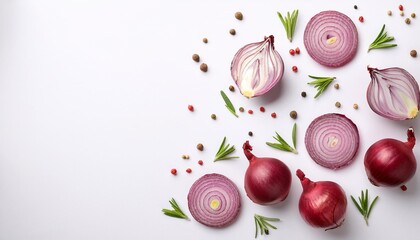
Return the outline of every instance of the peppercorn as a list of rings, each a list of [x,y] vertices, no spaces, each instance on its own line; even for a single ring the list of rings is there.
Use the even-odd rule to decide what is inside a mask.
[[[203,160],[199,160],[198,163],[199,165],[203,165]]]
[[[187,173],[191,173],[192,171],[192,169],[191,168],[187,168],[186,171]]]
[[[295,54],[295,50],[294,49],[290,49],[289,52],[290,55],[294,56]]]
[[[198,54],[193,54],[192,57],[193,61],[198,62],[200,61],[200,58]]]
[[[275,117],[277,116],[275,112],[273,112],[272,114],[271,112],[271,117],[273,118],[277,118]]]
[[[250,132],[249,130],[248,135],[252,137],[253,136],[253,132],[251,130]]]
[[[292,69],[293,72],[297,72],[298,70],[297,66],[293,66]]]
[[[239,107],[239,111],[242,112],[244,112],[244,108],[243,107]]]
[[[301,91],[301,96],[305,98],[307,95],[305,91],[303,91],[302,93]]]
[[[248,112],[249,114],[253,114],[253,110],[249,109]]]
[[[339,108],[341,107],[341,103],[337,101],[335,104],[336,107]]]
[[[354,5],[354,9],[356,9],[357,11],[358,7],[357,5],[356,5]]]
[[[403,6],[401,5],[399,5],[398,8],[401,12],[403,10]]]
[[[338,88],[340,87],[338,83],[336,83],[335,85],[334,83],[334,88],[336,89],[340,89]]]
[[[238,20],[243,20],[243,14],[240,12],[236,12],[235,14],[235,18]]]
[[[235,89],[233,85],[230,85],[229,88],[230,91],[233,92],[234,92]]]
[[[211,114],[211,118],[214,120],[216,120],[217,119],[216,114]]]
[[[236,34],[236,30],[234,29],[230,29],[229,32],[231,35],[235,35]]]
[[[189,155],[185,154],[184,153],[181,157],[183,158],[181,159],[188,159],[191,157]]]
[[[415,50],[411,50],[410,52],[410,56],[413,57],[417,57],[417,51]]]
[[[410,24],[411,22],[410,18],[406,18],[405,21],[406,24]]]
[[[400,16],[404,16],[404,12],[402,11],[399,12]]]
[[[296,119],[297,117],[297,112],[293,110],[294,111],[289,112],[291,113],[289,114],[292,119]]]
[[[353,104],[353,107],[356,111],[358,108],[358,104],[354,103],[356,104]]]
[[[364,22],[364,17],[362,16],[359,17],[359,22]]]
[[[172,169],[171,170],[171,174],[176,175],[177,174],[177,170],[174,168]]]
[[[188,105],[188,110],[192,112],[194,111],[194,109],[193,105]]]
[[[208,67],[206,63],[202,63],[200,66],[200,70],[204,72],[207,72],[208,71]]]
[[[300,54],[300,48],[298,46],[295,50],[296,55],[297,54]]]
[[[391,16],[392,15],[392,11],[390,10],[388,10],[387,13],[388,16]]]
[[[414,18],[416,17],[416,14],[415,13],[411,13],[411,17]]]
[[[196,146],[199,151],[203,151],[204,147],[203,144],[199,143],[200,144],[196,144],[198,145]]]
[[[261,112],[265,112],[265,108],[262,106],[261,105],[260,110]]]
[[[204,38],[202,39],[203,43],[208,43],[208,39],[206,38]]]

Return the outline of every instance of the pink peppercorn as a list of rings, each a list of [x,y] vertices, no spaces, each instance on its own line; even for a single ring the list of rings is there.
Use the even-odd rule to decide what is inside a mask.
[[[171,170],[171,174],[176,175],[177,174],[177,170],[174,168],[172,169]]]
[[[273,112],[272,114],[271,112],[271,117],[273,118],[277,118],[275,117],[277,116],[275,112]]]
[[[251,110],[248,110],[249,115],[250,114],[253,114],[253,110],[249,109]]]
[[[188,110],[190,111],[194,111],[194,109],[193,105],[188,105]]]
[[[187,173],[191,173],[192,171],[192,169],[191,168],[187,168],[186,171]]]
[[[265,112],[265,108],[262,106],[261,105],[260,110],[261,112]]]

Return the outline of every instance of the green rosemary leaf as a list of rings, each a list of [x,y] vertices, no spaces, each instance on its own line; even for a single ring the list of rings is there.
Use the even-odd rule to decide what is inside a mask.
[[[376,196],[372,202],[372,203],[369,204],[369,197],[367,188],[364,192],[362,189],[361,194],[362,195],[358,197],[359,202],[357,202],[355,198],[352,196],[350,196],[354,204],[362,215],[365,221],[367,226],[370,224],[368,224],[368,220],[371,211],[376,202],[377,202],[378,196]]]
[[[392,36],[387,36],[387,32],[385,32],[385,24],[384,24],[381,29],[381,30],[378,35],[375,39],[370,45],[368,51],[368,52],[373,49],[389,48],[397,46],[397,44],[392,44],[386,43],[394,40],[394,37]]]
[[[292,130],[292,140],[294,149],[296,149],[296,123],[295,123]]]
[[[289,152],[296,154],[298,153],[296,149],[296,124],[295,122],[292,132],[292,140],[294,147],[292,147],[276,132],[275,132],[276,134],[277,135],[272,137],[277,141],[277,143],[267,142],[265,143],[269,146],[276,149]]]
[[[269,233],[269,228],[273,229],[277,229],[277,227],[269,223],[270,222],[277,222],[281,220],[277,218],[270,218],[262,216],[263,215],[254,214],[254,218],[256,230],[255,233],[255,238],[257,238],[258,232],[259,229],[260,235],[264,235],[264,234],[268,235]]]
[[[222,89],[220,92],[223,99],[226,105],[225,105],[230,112],[235,116],[238,117],[238,114],[237,116],[235,108],[230,100],[224,92]]]
[[[235,158],[240,158],[237,156],[228,156],[235,151],[235,149],[234,145],[226,144],[226,137],[224,137],[222,142],[215,156],[214,161],[215,162],[221,160],[227,160]]]
[[[327,88],[334,79],[337,79],[334,77],[321,77],[309,75],[310,78],[315,79],[315,80],[307,83],[310,85],[313,85],[318,91],[314,98],[316,98],[322,94]]]
[[[298,16],[298,10],[294,10],[290,15],[290,12],[287,12],[286,16],[284,18],[283,15],[279,12],[277,12],[277,14],[279,18],[283,25],[286,32],[287,37],[290,42],[292,42],[295,29]]]
[[[171,198],[171,199],[169,202],[173,210],[167,209],[162,209],[162,212],[166,215],[171,217],[180,218],[184,219],[189,220],[188,216],[183,212],[177,203],[174,198]]]

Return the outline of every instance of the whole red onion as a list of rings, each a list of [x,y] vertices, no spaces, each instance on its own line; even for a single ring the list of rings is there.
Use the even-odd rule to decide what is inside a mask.
[[[371,146],[367,151],[365,155],[364,162],[365,168],[368,178],[373,185],[378,186],[385,186],[390,187],[401,186],[404,191],[405,187],[403,184],[411,179],[415,174],[417,166],[417,162],[412,150],[415,144],[416,139],[415,138],[413,129],[409,128],[407,132],[407,142],[403,142],[395,139],[386,138],[378,141]]]
[[[299,202],[299,210],[302,217],[308,224],[314,227],[325,228],[325,231],[339,227],[344,222],[347,205],[347,201],[345,193],[341,186],[334,182],[328,181],[324,181],[312,182],[310,179],[306,178],[304,173],[299,168],[296,173],[301,182],[303,189]]]
[[[291,184],[291,173],[287,165],[278,159],[274,158],[266,158],[268,157],[260,158],[255,156],[251,153],[252,147],[247,140],[243,146],[244,153],[249,161],[249,166],[245,174],[245,190],[249,198],[255,203],[262,205],[270,205],[278,203],[286,199],[290,190]]]

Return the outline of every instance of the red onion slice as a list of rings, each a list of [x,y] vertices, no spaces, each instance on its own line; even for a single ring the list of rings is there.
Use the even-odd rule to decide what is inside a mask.
[[[241,201],[239,191],[237,187],[230,179],[223,175],[215,173],[210,174],[206,174],[193,183],[188,194],[188,207],[194,219],[203,224],[210,227],[222,228],[229,225],[234,222],[238,215],[241,207]]]
[[[311,18],[306,27],[304,33],[304,44],[310,56],[317,62],[322,65],[329,67],[340,67],[346,64],[352,60],[357,52],[358,42],[358,35],[356,27],[351,19],[344,14],[337,11],[324,11],[317,14]]]
[[[305,140],[305,144],[310,157],[318,164],[327,168],[333,169],[337,169],[350,164],[353,160],[358,150],[359,144],[359,135],[357,127],[349,118],[341,114],[333,113],[328,113],[320,116],[313,120],[306,131]]]

